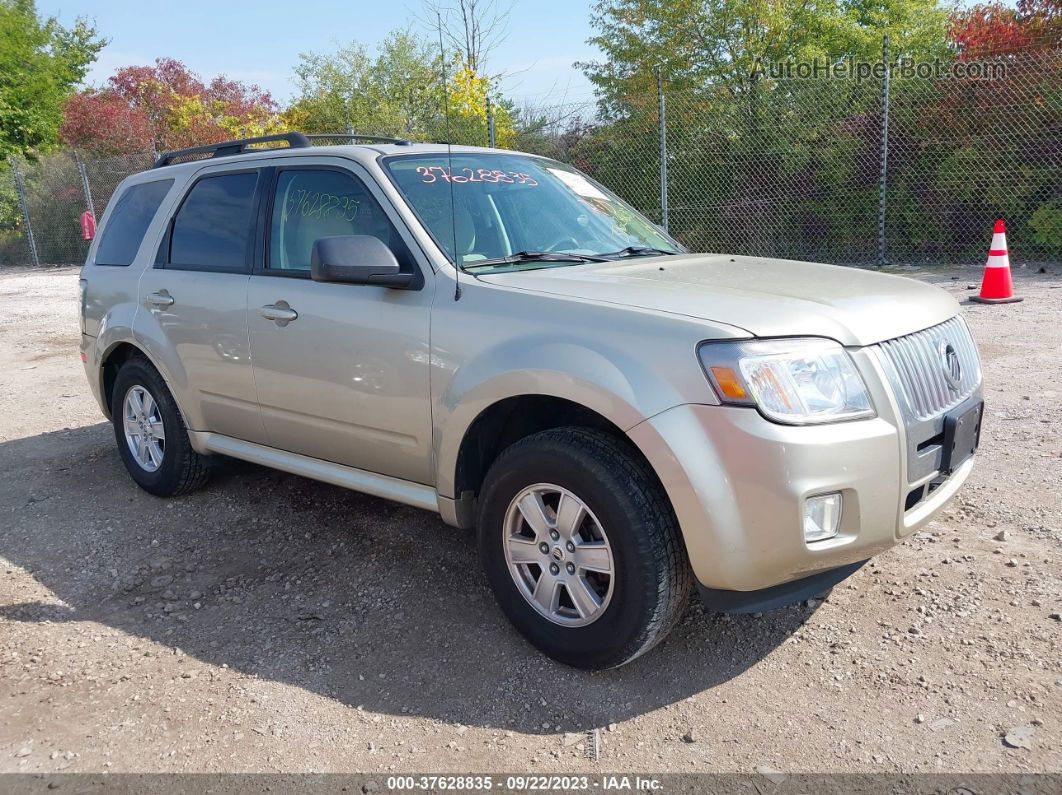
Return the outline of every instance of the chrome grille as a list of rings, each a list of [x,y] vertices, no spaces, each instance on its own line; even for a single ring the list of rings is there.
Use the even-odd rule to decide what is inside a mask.
[[[960,315],[933,327],[881,343],[880,348],[894,369],[910,412],[918,421],[934,417],[956,406],[973,393],[982,380],[978,354],[968,327]],[[948,344],[954,349],[961,374],[956,383],[949,383],[947,358],[945,352]]]

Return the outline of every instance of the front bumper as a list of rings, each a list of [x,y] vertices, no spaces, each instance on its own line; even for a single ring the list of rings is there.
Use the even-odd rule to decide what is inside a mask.
[[[806,597],[795,581],[862,562],[891,547],[929,521],[960,487],[973,467],[973,458],[967,460],[914,509],[904,510],[908,490],[906,440],[894,400],[882,393],[875,402],[880,416],[867,420],[812,426],[784,426],[767,421],[753,409],[692,404],[674,407],[634,427],[628,433],[656,470],[676,512],[696,579],[715,598],[755,605],[760,597],[772,602],[779,592],[727,597],[724,592],[752,592],[794,582],[790,602]],[[803,537],[803,502],[808,496],[839,491],[844,496],[840,530],[834,538],[808,544]],[[823,590],[846,575],[819,587]]]
[[[799,579],[755,591],[736,591],[710,588],[698,582],[698,590],[703,603],[711,610],[729,613],[753,613],[780,608],[820,594],[852,575],[868,561],[862,561],[828,570]]]

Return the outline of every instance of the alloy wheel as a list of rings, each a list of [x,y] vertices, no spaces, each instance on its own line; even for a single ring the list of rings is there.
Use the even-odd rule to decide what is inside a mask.
[[[165,451],[165,432],[160,409],[156,401],[146,388],[138,384],[131,387],[127,392],[123,402],[124,435],[129,449],[134,459],[141,468],[149,472],[155,472],[162,464]]]
[[[607,608],[614,590],[614,560],[608,539],[599,521],[579,497],[563,487],[545,483],[539,483],[525,488],[516,495],[508,507],[503,525],[505,558],[511,575],[521,594],[538,613],[554,623],[566,626],[584,626],[598,619]]]

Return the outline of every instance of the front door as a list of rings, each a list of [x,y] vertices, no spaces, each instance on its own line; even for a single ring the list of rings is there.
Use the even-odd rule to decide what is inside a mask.
[[[387,202],[370,180],[351,173],[349,161],[341,164],[279,166],[274,177],[274,198],[268,211],[264,264],[250,278],[247,307],[250,347],[259,404],[271,445],[277,448],[394,477],[426,484],[431,483],[431,421],[429,379],[429,327],[433,280],[425,280],[411,254],[410,239],[401,234],[384,208]],[[376,286],[315,282],[309,279],[311,250],[316,239],[338,235],[374,235],[388,245],[402,264],[417,274],[413,289],[397,290]]]
[[[256,187],[260,176],[256,169],[219,173],[216,167],[200,173],[179,203],[165,233],[154,266],[144,270],[139,287],[140,307],[133,331],[150,350],[158,351],[173,393],[191,430],[208,431],[264,444],[266,440],[256,398],[247,339],[246,303],[257,217]]]

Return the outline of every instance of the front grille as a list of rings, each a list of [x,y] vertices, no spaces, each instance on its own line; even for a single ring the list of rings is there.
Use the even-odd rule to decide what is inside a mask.
[[[938,416],[956,406],[971,395],[982,381],[979,358],[967,325],[960,315],[933,327],[881,343],[880,348],[895,370],[904,399],[913,418],[923,420]],[[953,348],[958,359],[960,378],[949,384],[948,365],[945,352],[949,344]]]

